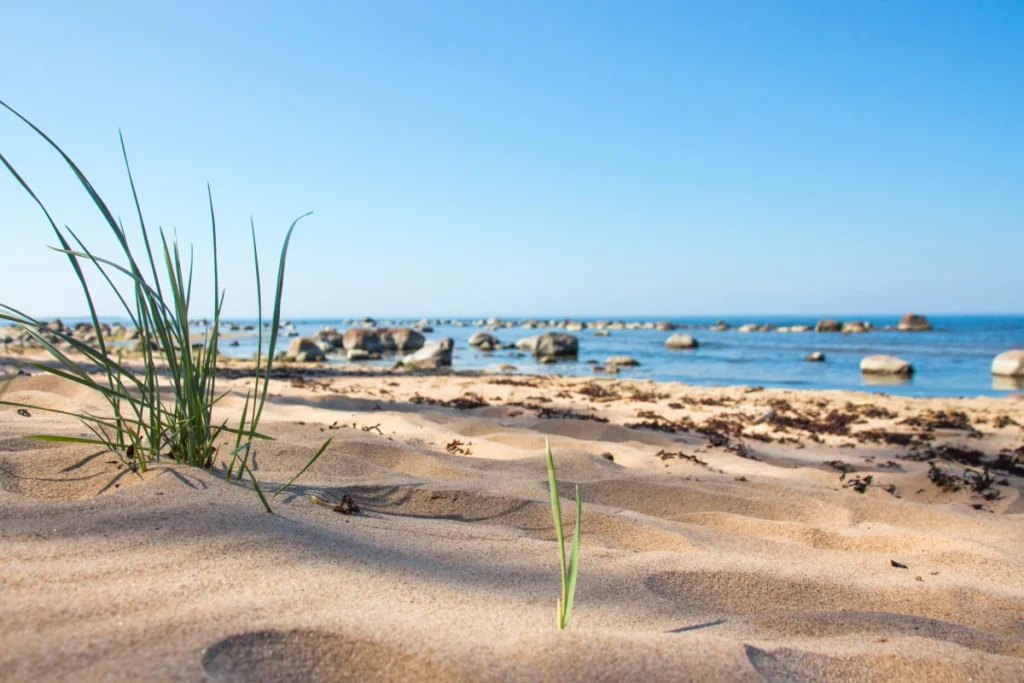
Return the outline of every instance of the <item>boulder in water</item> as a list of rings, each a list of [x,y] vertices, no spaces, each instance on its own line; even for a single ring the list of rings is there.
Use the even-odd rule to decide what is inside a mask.
[[[862,374],[898,376],[903,377],[910,377],[914,372],[914,368],[908,361],[892,356],[880,354],[876,354],[863,358],[860,364],[860,369]]]
[[[912,313],[908,313],[901,318],[898,325],[898,330],[903,331],[932,331],[932,326],[924,316]]]
[[[993,375],[1005,377],[1024,377],[1024,349],[1014,349],[1002,353],[996,356],[992,362],[991,371]]]
[[[690,349],[699,347],[699,342],[689,334],[681,333],[677,333],[670,336],[665,342],[665,348],[670,349]]]

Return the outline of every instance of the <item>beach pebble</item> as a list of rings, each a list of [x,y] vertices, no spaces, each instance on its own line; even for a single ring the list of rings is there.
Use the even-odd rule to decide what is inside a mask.
[[[826,359],[824,353],[819,351],[809,353],[804,360],[810,362],[822,362]]]
[[[638,361],[630,356],[626,355],[617,355],[606,358],[605,366],[637,366],[641,364]]]
[[[991,372],[993,375],[1010,377],[1024,377],[1024,349],[1014,349],[1002,353],[995,357],[992,363]]]
[[[677,333],[670,336],[665,342],[665,348],[670,349],[687,349],[699,347],[699,344],[695,338],[688,334],[682,333]]]
[[[912,313],[908,313],[902,317],[898,325],[898,330],[903,331],[928,331],[932,330],[932,326],[924,316]]]
[[[863,374],[871,374],[905,376],[911,376],[914,372],[914,368],[910,363],[902,359],[892,356],[880,354],[876,354],[863,358],[860,364],[860,369]]]

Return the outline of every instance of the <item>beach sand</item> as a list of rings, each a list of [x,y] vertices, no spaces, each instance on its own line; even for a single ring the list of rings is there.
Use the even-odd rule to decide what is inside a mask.
[[[849,392],[761,390],[577,378],[335,371],[325,367],[274,380],[260,429],[276,440],[258,443],[253,470],[269,492],[289,480],[330,436],[333,444],[267,514],[247,482],[224,483],[221,454],[213,472],[161,463],[139,476],[92,447],[26,441],[27,434],[87,435],[73,418],[0,406],[0,680],[581,680],[1024,680],[1024,479],[1012,459],[1024,442],[1024,402],[1018,398],[908,399]],[[571,491],[578,484],[583,501],[581,569],[572,621],[564,633],[554,625],[560,584],[543,453],[546,438],[554,451],[567,526],[572,526]],[[63,380],[38,374],[13,380],[4,399],[63,409],[106,411],[102,400]],[[234,421],[253,379],[229,368],[217,386],[230,391],[216,412]],[[310,503],[314,493],[334,501],[351,494],[363,513],[349,517]],[[982,471],[1002,451],[1002,470]]]

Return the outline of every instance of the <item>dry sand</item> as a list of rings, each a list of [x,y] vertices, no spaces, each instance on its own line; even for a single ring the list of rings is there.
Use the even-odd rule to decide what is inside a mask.
[[[327,452],[267,514],[245,482],[226,484],[222,473],[161,464],[138,476],[91,448],[23,440],[30,433],[84,434],[72,418],[0,408],[0,677],[6,681],[73,680],[707,680],[1024,680],[1024,478],[1004,471],[958,479],[977,449],[1011,469],[1024,435],[1024,402],[1016,398],[919,400],[843,392],[758,391],[610,380],[452,375],[335,374],[273,381],[262,427],[277,441],[258,445],[254,471],[269,490],[291,478],[328,435],[335,438]],[[584,501],[582,559],[575,611],[568,631],[554,628],[559,579],[542,449],[550,438],[565,496],[578,484]],[[37,375],[15,379],[4,398],[63,409],[105,409],[98,398],[56,378]],[[236,416],[250,379],[224,375],[224,416]],[[313,492],[334,500],[349,493],[363,510],[346,517],[310,503]],[[753,424],[772,406],[777,418]]]

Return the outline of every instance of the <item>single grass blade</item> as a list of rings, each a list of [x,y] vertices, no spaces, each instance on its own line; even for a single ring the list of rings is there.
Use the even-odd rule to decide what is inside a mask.
[[[112,443],[108,440],[102,440],[77,437],[70,437],[55,435],[27,435],[22,438],[45,442],[60,443],[70,443],[85,444],[100,445],[109,447]]]
[[[570,551],[564,611],[564,624],[568,624],[571,614],[577,582],[579,563],[581,528],[581,517],[582,509],[579,489],[576,485],[576,508],[575,527]]]
[[[560,574],[562,585],[562,591],[558,606],[558,625],[560,629],[564,629],[565,622],[564,615],[566,600],[566,561],[562,520],[556,475],[550,444],[546,438],[546,460],[549,483],[549,490],[556,537],[556,541],[558,545],[560,565]]]
[[[307,464],[286,484],[283,487],[273,494],[272,499],[289,488],[305,471],[315,463],[318,458],[322,455],[333,440],[334,437],[330,437],[325,441],[317,452]]]

